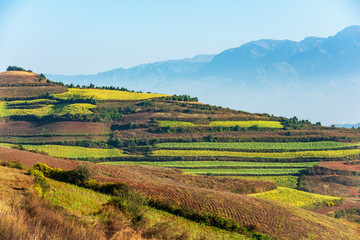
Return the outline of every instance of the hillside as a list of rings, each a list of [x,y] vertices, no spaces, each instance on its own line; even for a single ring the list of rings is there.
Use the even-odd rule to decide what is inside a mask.
[[[54,169],[37,167],[55,188],[66,188],[53,180],[67,181],[105,194],[98,197],[104,200],[110,198],[109,191],[119,185],[119,190],[130,189],[136,195],[130,195],[132,200],[119,200],[116,206],[124,213],[123,217],[136,221],[131,209],[139,194],[147,200],[140,204],[154,214],[164,214],[172,218],[177,218],[192,229],[186,239],[218,239],[219,230],[225,240],[233,234],[237,235],[233,239],[303,239],[309,238],[322,239],[357,239],[360,229],[358,224],[324,215],[332,214],[338,218],[356,219],[356,214],[340,216],[336,211],[350,211],[360,208],[359,194],[360,190],[358,162],[360,155],[360,130],[330,127],[324,127],[319,123],[314,124],[309,121],[263,114],[256,114],[200,103],[197,98],[186,95],[173,95],[135,92],[122,88],[106,88],[63,86],[50,80],[35,87],[37,74],[12,71],[0,74],[6,89],[0,99],[0,162],[11,167],[15,161],[30,169],[39,161]],[[143,238],[152,239],[144,233],[150,231],[148,225],[139,227],[129,224],[129,229]],[[199,223],[209,227],[210,237],[201,236],[195,231]],[[70,182],[84,166],[89,172],[88,178]],[[32,83],[37,91],[24,91],[21,96],[11,95]],[[125,196],[115,191],[110,194],[120,198]],[[63,206],[72,211],[78,211],[75,206]],[[58,199],[67,195],[63,192],[55,195]],[[163,239],[175,239],[169,236]]]

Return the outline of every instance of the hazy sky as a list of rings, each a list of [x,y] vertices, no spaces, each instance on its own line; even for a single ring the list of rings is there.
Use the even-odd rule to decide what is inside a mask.
[[[198,54],[218,53],[228,48],[236,47],[246,42],[263,38],[300,40],[307,36],[319,36],[326,37],[335,33],[350,25],[360,25],[360,1],[354,0],[241,0],[170,0],[21,0],[0,0],[0,71],[4,71],[8,65],[17,65],[38,72],[61,74],[89,74],[121,67],[129,67],[139,64],[163,60],[191,57]]]

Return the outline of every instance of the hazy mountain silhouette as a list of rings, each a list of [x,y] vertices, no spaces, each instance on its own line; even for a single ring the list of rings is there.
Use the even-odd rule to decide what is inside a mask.
[[[198,96],[201,101],[254,112],[266,112],[288,116],[295,115],[315,121],[323,121],[330,124],[337,122],[357,122],[360,118],[359,104],[360,76],[360,26],[350,26],[333,36],[326,38],[308,37],[299,42],[287,40],[277,40],[265,39],[251,42],[244,44],[239,47],[226,50],[216,55],[202,55],[188,59],[174,60],[145,64],[126,69],[121,68],[92,75],[80,75],[74,76],[48,75],[52,80],[83,85],[93,83],[97,85],[112,85],[136,90],[173,93],[184,93]]]

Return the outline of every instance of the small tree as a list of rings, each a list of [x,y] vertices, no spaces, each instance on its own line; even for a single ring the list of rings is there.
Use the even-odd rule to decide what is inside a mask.
[[[39,77],[39,82],[46,79],[46,77],[42,72]]]

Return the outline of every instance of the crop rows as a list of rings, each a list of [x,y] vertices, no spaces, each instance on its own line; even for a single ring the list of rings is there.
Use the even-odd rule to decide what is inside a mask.
[[[90,148],[75,146],[53,145],[21,145],[25,150],[29,150],[48,154],[48,155],[56,157],[76,159],[87,158],[97,158],[118,157],[124,157],[128,156],[118,149],[104,149]],[[0,146],[11,148],[17,145],[12,144],[0,143]]]
[[[312,205],[315,204],[327,201],[341,200],[340,199],[339,197],[335,197],[316,194],[300,191],[293,189],[281,187],[278,187],[277,189],[265,192],[253,194],[251,194],[252,196],[260,198],[272,200],[294,206],[299,207],[307,207]]]
[[[296,189],[298,184],[298,176],[287,175],[275,176],[261,176],[257,175],[259,176],[231,176],[231,178],[246,179],[246,180],[259,181],[272,182],[276,183],[277,186],[291,188]]]
[[[354,156],[358,156],[360,153],[360,149],[349,149],[345,150],[328,150],[310,151],[288,152],[276,152],[272,153],[266,152],[243,152],[225,151],[203,150],[157,150],[152,153],[152,156],[181,156],[186,157],[207,156],[222,157],[220,156],[228,157],[251,158],[284,158],[282,159],[291,158],[338,158]]]
[[[183,169],[181,170],[185,173],[198,174],[203,174],[224,175],[295,175],[300,173],[300,171],[306,168],[252,168],[248,169],[244,168],[238,168],[234,169],[230,168],[217,168],[215,169]]]
[[[158,98],[166,96],[170,96],[168,95],[161,94],[145,93],[139,93],[124,91],[115,90],[97,89],[88,89],[70,88],[68,92],[66,92],[58,94],[54,94],[53,96],[60,99],[65,99],[73,97],[87,99],[92,97],[93,99],[98,100],[120,100],[118,101],[125,100],[140,100],[154,98]]]
[[[155,146],[159,148],[174,149],[226,149],[249,150],[318,150],[331,149],[352,147],[359,146],[360,143],[348,143],[344,142],[324,141],[320,141],[316,142],[192,142],[188,143],[182,142],[176,142],[160,143]]]
[[[9,114],[6,106],[6,102],[0,102],[0,117],[8,116]]]
[[[251,168],[264,168],[268,167],[275,168],[307,168],[312,167],[318,164],[320,162],[310,162],[290,163],[268,162],[246,162],[224,161],[181,161],[151,162],[147,161],[139,162],[134,162],[123,161],[119,162],[106,162],[102,164],[114,165],[127,164],[142,164],[149,165],[166,167],[185,168],[220,168],[225,167],[232,168],[230,167],[238,168],[242,167]]]
[[[56,100],[46,99],[35,99],[33,100],[19,100],[8,102],[9,105],[22,105],[26,104],[24,105],[31,104],[49,104],[58,102]]]
[[[83,103],[77,103],[73,104],[68,104],[48,105],[44,105],[44,107],[32,109],[24,108],[10,109],[6,109],[6,107],[1,107],[0,105],[0,109],[4,110],[0,110],[1,116],[9,116],[18,115],[22,116],[29,115],[35,115],[40,117],[45,116],[52,115],[50,114],[58,115],[62,115],[69,114],[73,115],[78,114],[83,115],[88,114],[92,114],[93,112],[89,110],[96,107],[96,106],[91,104]]]
[[[159,121],[159,126],[162,127],[170,127],[174,128],[181,127],[233,127],[237,126],[245,128],[256,126],[260,128],[283,128],[283,126],[280,122],[276,121],[264,121],[256,120],[252,121],[250,120],[248,121],[213,121],[211,122],[207,125],[195,124],[190,122],[182,121]]]

